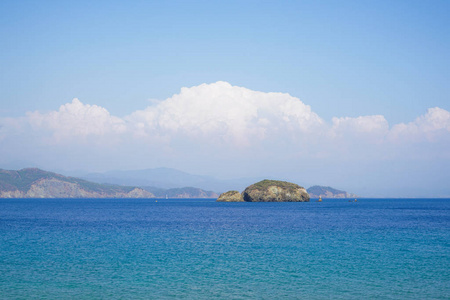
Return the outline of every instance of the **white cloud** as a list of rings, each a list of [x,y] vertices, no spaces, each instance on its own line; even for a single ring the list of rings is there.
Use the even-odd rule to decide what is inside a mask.
[[[95,105],[83,104],[75,97],[72,102],[61,106],[59,110],[43,114],[37,111],[27,113],[28,120],[32,127],[37,130],[45,129],[51,131],[56,142],[75,137],[84,138],[91,136],[101,136],[113,134],[119,134],[125,132],[126,128],[125,122],[121,119],[117,117],[111,116],[105,108]]]
[[[142,111],[138,111],[125,118],[129,123],[133,124],[135,131],[140,136],[146,135],[151,136],[164,134],[168,135],[179,134],[198,140],[231,143],[237,146],[248,146],[255,142],[281,134],[294,133],[299,135],[306,134],[316,128],[321,127],[324,123],[322,119],[300,100],[285,93],[267,93],[254,91],[241,87],[233,86],[226,82],[217,82],[212,84],[204,84],[189,88],[182,88],[180,93]]]
[[[234,86],[226,82],[219,82],[180,89],[180,93],[162,101],[153,101],[151,106],[123,118],[112,116],[105,108],[95,105],[84,104],[75,98],[72,102],[61,106],[59,110],[46,113],[30,112],[23,118],[4,118],[0,120],[0,140],[27,130],[29,124],[35,136],[49,134],[52,144],[83,140],[89,142],[104,141],[122,141],[125,133],[141,143],[166,145],[185,143],[198,143],[204,145],[235,147],[239,149],[257,147],[262,143],[271,148],[292,146],[302,149],[330,146],[339,141],[347,142],[358,139],[358,143],[378,144],[395,142],[405,143],[440,140],[443,135],[448,138],[450,131],[450,112],[438,107],[430,108],[426,114],[407,124],[397,124],[390,129],[387,120],[381,115],[353,117],[334,117],[329,125],[299,99],[286,93],[269,93],[254,91],[246,88]]]
[[[426,114],[418,117],[412,122],[406,124],[402,123],[393,126],[390,135],[390,139],[399,142],[403,142],[407,141],[412,142],[418,142],[422,140],[434,141],[443,135],[448,135],[450,132],[450,112],[438,107],[433,108],[429,108]]]
[[[344,136],[348,134],[355,134],[363,136],[371,135],[375,135],[382,136],[386,135],[389,129],[389,125],[386,119],[381,115],[374,115],[372,116],[361,116],[356,118],[344,117],[340,118],[334,117],[332,120],[332,126],[331,131],[332,135],[337,136]]]

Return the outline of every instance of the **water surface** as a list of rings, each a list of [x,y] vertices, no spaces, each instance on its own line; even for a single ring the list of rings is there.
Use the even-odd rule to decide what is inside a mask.
[[[345,198],[306,203],[218,203],[213,200],[192,199],[184,200],[147,199],[143,200],[89,199],[0,199],[0,298],[9,299],[45,298],[50,299],[72,298],[83,299],[212,299],[354,299],[369,298],[392,299],[450,299],[450,199],[363,199],[351,204]]]

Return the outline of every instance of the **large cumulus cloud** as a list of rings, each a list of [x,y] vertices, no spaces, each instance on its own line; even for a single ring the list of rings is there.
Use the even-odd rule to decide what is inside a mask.
[[[238,147],[247,147],[256,142],[279,135],[285,136],[305,135],[317,130],[324,124],[323,120],[306,105],[297,98],[284,93],[266,93],[254,91],[241,87],[233,86],[226,82],[218,82],[211,84],[204,84],[190,88],[182,88],[180,93],[156,105],[134,113],[126,118],[134,133],[142,136],[163,135],[181,135],[189,137],[197,141],[214,141],[218,143],[225,143],[232,144]]]

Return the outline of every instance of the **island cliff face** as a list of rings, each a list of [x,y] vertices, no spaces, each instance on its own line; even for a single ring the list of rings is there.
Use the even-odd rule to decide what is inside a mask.
[[[283,181],[269,180],[263,180],[247,187],[242,194],[236,191],[230,191],[222,194],[216,201],[222,202],[243,202],[241,201],[250,202],[307,202],[311,199],[305,188],[293,183]]]
[[[126,187],[120,186],[99,184],[71,177],[67,177],[62,175],[33,168],[16,171],[4,170],[0,170],[0,198],[153,198],[153,194],[140,188],[134,187]]]
[[[242,194],[237,191],[229,191],[222,194],[218,197],[217,202],[244,202],[244,200]]]

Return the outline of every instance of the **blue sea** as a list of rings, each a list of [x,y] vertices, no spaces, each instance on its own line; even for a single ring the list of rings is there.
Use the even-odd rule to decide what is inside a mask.
[[[322,202],[296,203],[218,203],[211,199],[131,199],[0,199],[0,299],[7,299],[450,299],[450,199],[362,199],[351,203],[344,199],[326,199]]]

